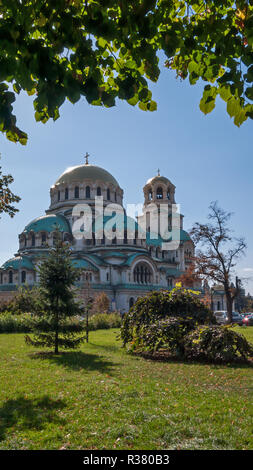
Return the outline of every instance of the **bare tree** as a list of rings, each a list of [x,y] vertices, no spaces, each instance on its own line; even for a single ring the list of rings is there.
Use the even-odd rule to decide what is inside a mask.
[[[217,202],[212,202],[209,207],[210,211],[208,215],[209,223],[205,224],[195,223],[191,231],[191,235],[193,240],[196,244],[200,243],[204,248],[197,250],[194,260],[196,268],[196,274],[200,275],[202,278],[217,282],[223,285],[227,303],[228,323],[232,323],[232,314],[233,302],[239,291],[240,287],[237,281],[235,287],[231,285],[231,281],[234,274],[234,268],[239,258],[245,253],[246,245],[244,238],[237,238],[232,236],[232,232],[228,225],[232,213],[225,211],[219,207]]]

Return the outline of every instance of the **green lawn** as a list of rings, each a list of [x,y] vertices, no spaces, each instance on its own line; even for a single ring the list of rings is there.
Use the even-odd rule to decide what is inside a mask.
[[[23,334],[0,334],[0,449],[223,449],[252,449],[252,368],[245,366],[202,365],[194,363],[175,362],[167,363],[151,361],[127,355],[117,338],[118,330],[102,330],[90,333],[90,344],[83,346],[80,352],[68,352],[58,356],[39,357],[34,350],[25,345]],[[253,342],[253,327],[238,328],[242,332]]]

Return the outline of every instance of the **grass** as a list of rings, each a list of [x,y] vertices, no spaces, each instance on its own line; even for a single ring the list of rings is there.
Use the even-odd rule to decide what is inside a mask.
[[[83,346],[80,352],[66,352],[56,356],[48,353],[40,354],[24,344],[24,334],[0,334],[0,385],[0,449],[252,449],[252,368],[246,365],[212,365],[178,362],[167,363],[151,361],[126,354],[117,338],[118,330],[100,330],[90,333],[90,343]],[[238,331],[244,333],[253,343],[253,327],[243,328],[236,327]]]

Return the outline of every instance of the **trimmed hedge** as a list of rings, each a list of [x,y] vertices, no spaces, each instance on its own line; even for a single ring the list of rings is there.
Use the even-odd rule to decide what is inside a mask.
[[[5,312],[0,314],[0,333],[28,333],[32,331],[33,321],[33,316],[30,314],[19,314],[15,315],[9,312]],[[99,329],[119,328],[121,325],[121,318],[120,314],[116,313],[112,313],[108,314],[100,314],[94,315],[89,318],[89,330],[92,331]],[[68,323],[66,327],[68,331],[74,331],[72,332],[80,331],[84,331],[86,327],[86,320],[82,319],[72,318]],[[46,320],[42,316],[40,319],[40,323],[44,323],[43,324],[46,329]],[[38,319],[36,317],[36,324]]]
[[[121,327],[122,321],[120,314],[115,312],[116,313],[104,313],[92,315],[89,319],[89,330],[91,331],[99,329],[117,328]]]

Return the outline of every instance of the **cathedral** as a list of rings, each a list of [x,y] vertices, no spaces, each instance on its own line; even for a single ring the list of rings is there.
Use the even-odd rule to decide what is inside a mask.
[[[89,163],[87,153],[86,163],[68,168],[62,173],[50,189],[50,205],[44,214],[27,224],[19,237],[19,248],[16,254],[0,267],[0,301],[10,299],[21,285],[34,286],[38,281],[38,273],[35,269],[45,257],[49,248],[54,246],[56,226],[60,232],[62,239],[69,244],[72,253],[73,265],[81,270],[78,286],[80,292],[91,292],[93,296],[100,292],[105,292],[111,301],[111,310],[117,310],[123,313],[129,310],[137,298],[153,290],[171,289],[181,274],[187,270],[194,252],[194,245],[188,233],[183,230],[183,215],[179,214],[178,239],[173,248],[166,249],[166,244],[159,232],[160,227],[159,216],[164,207],[167,208],[167,233],[171,234],[174,230],[171,223],[173,207],[175,207],[175,187],[168,178],[158,174],[147,181],[143,188],[144,198],[142,215],[130,218],[123,204],[123,190],[118,182],[107,170]],[[87,207],[90,208],[90,236],[86,236],[84,212]],[[154,231],[151,214],[158,213],[158,236]],[[115,217],[117,211],[121,212],[121,217]],[[119,226],[119,232],[115,231],[115,226]]]

